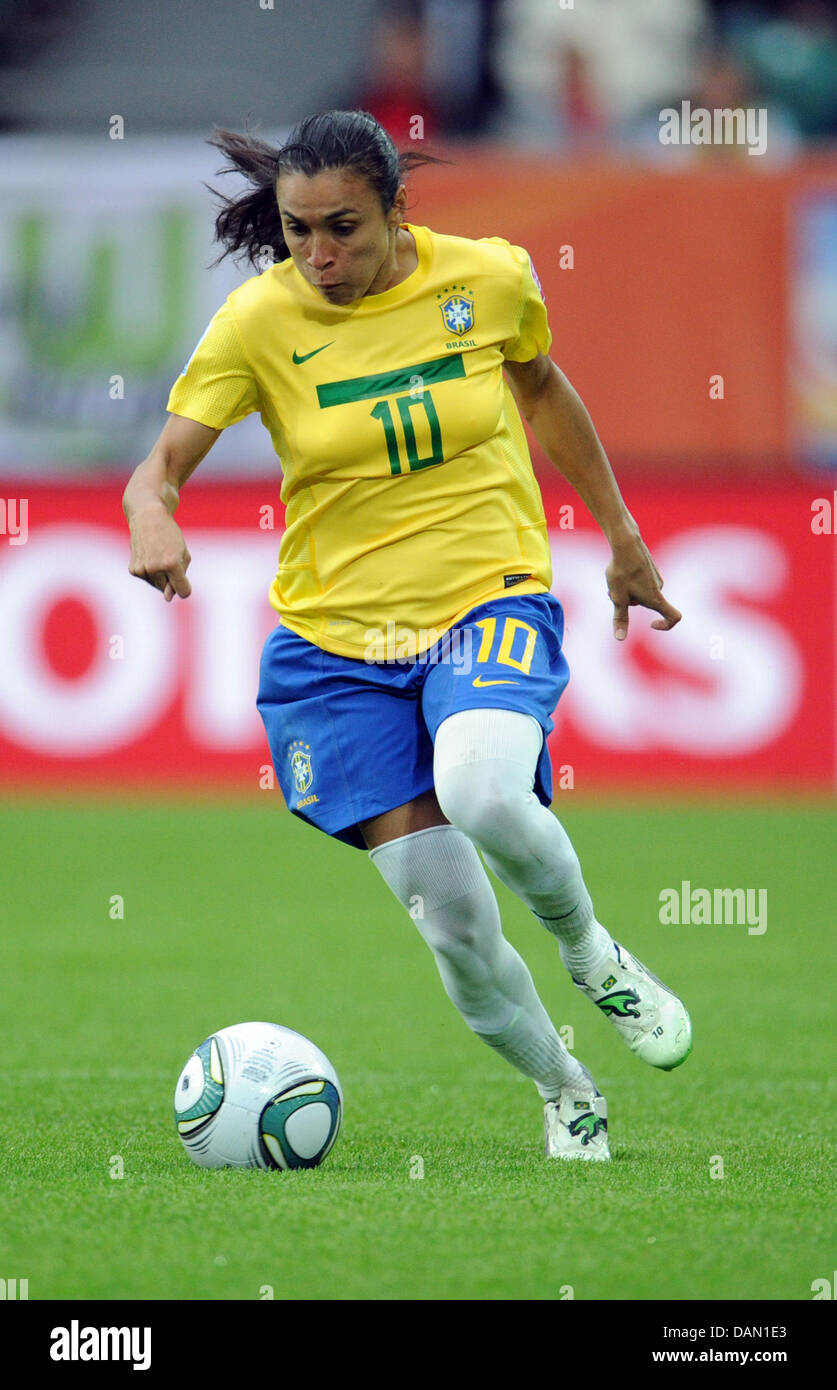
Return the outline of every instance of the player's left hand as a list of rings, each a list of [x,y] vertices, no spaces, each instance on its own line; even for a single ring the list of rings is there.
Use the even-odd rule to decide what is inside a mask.
[[[681,620],[681,614],[662,595],[663,581],[646,546],[640,537],[636,536],[615,545],[606,572],[608,592],[614,607],[613,626],[614,637],[622,642],[627,637],[629,622],[628,606],[642,606],[660,613],[661,617],[650,624],[656,630],[669,630]]]

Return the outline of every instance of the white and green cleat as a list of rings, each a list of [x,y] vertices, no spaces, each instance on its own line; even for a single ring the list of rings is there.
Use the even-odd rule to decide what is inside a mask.
[[[610,1159],[607,1130],[607,1106],[605,1098],[598,1092],[592,1079],[585,1069],[585,1078],[577,1083],[565,1086],[556,1100],[546,1102],[544,1107],[545,1151],[547,1158],[605,1161]]]
[[[614,942],[615,954],[584,979],[573,978],[575,984],[609,1019],[632,1052],[649,1064],[664,1070],[671,1070],[685,1062],[692,1048],[692,1030],[689,1015],[682,1001],[625,948]]]

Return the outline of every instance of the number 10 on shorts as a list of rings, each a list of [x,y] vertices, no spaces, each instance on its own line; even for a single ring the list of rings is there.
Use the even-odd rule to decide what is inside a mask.
[[[497,635],[498,618],[493,616],[477,621],[474,626],[483,630],[476,658],[476,664],[486,663],[492,660],[498,664],[513,667],[527,676],[530,672],[538,634],[536,629],[521,619],[511,616],[503,618],[497,654],[492,658]],[[522,654],[519,658],[512,655],[512,649],[520,631],[526,634]]]

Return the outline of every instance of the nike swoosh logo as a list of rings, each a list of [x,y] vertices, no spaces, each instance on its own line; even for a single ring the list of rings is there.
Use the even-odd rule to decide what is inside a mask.
[[[504,680],[500,679],[496,680],[486,680],[481,677],[478,677],[473,680],[472,685],[478,687],[492,686],[502,684],[519,684],[519,682],[512,680]]]
[[[299,355],[294,349],[292,360],[296,365],[303,363],[327,348],[329,346],[333,344],[334,340],[304,355]]]

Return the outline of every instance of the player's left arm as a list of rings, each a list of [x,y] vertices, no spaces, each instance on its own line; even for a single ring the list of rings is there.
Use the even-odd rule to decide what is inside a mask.
[[[611,546],[612,556],[606,571],[608,593],[614,605],[613,630],[618,641],[627,637],[629,605],[640,605],[661,614],[650,626],[666,631],[680,621],[681,613],[662,596],[663,581],[633,519],[622,498],[617,483],[588,411],[569,381],[547,354],[541,354],[527,362],[504,361],[515,401],[547,456],[567,479],[592,514]]]

